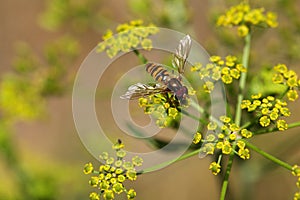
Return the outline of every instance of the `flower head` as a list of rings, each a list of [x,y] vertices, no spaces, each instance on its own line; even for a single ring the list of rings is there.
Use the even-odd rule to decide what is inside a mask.
[[[265,10],[262,8],[251,9],[249,3],[243,2],[235,6],[232,6],[225,14],[220,16],[217,21],[217,26],[221,26],[228,27],[237,26],[238,34],[240,37],[244,37],[249,34],[250,30],[252,26],[262,26],[274,28],[278,25],[277,18],[276,14],[269,12],[265,13]]]
[[[298,95],[300,79],[298,79],[298,77],[295,71],[293,70],[289,70],[287,66],[284,64],[278,64],[272,69],[276,72],[273,75],[272,79],[273,83],[278,84],[284,85],[288,87],[288,89],[287,96],[289,101],[294,101],[298,99],[299,95]]]
[[[103,199],[114,199],[116,195],[120,194],[124,192],[127,194],[128,199],[133,199],[136,195],[133,189],[126,189],[123,183],[125,180],[129,180],[133,181],[137,179],[137,173],[135,169],[136,166],[142,166],[143,159],[137,156],[133,157],[131,161],[125,161],[124,158],[126,154],[124,150],[123,151],[124,145],[119,139],[113,146],[113,149],[115,149],[117,155],[116,159],[110,156],[105,152],[99,157],[105,160],[105,164],[102,164],[99,168],[99,172],[95,171],[93,165],[90,163],[86,164],[84,168],[84,173],[86,174],[95,173],[90,179],[89,183],[92,187],[97,188],[101,191],[99,194],[95,192],[90,193],[90,199],[95,200],[100,200],[101,195]]]
[[[242,109],[247,109],[249,113],[250,112],[256,111],[256,112],[259,117],[259,124],[263,127],[267,127],[271,125],[272,124],[276,124],[278,130],[285,130],[289,127],[288,126],[285,120],[281,118],[290,116],[290,112],[285,101],[278,99],[274,99],[276,98],[272,96],[268,96],[264,98],[261,98],[261,94],[257,94],[259,95],[253,95],[251,96],[252,100],[243,100],[241,106]],[[282,67],[278,70],[286,71],[285,67]],[[244,136],[247,132],[243,132]]]
[[[146,96],[148,97],[143,97],[139,99],[139,106],[143,108],[145,114],[150,114],[156,119],[156,123],[158,127],[162,128],[167,127],[171,127],[175,125],[180,119],[181,115],[180,110],[185,107],[189,107],[189,102],[188,100],[180,102],[172,92],[168,92],[170,93],[164,93],[152,95]]]
[[[219,56],[211,56],[210,59],[210,63],[205,66],[200,65],[202,64],[197,63],[193,66],[191,67],[191,71],[194,72],[198,72],[200,79],[205,81],[203,87],[204,91],[208,93],[210,93],[214,88],[214,82],[221,80],[223,83],[227,84],[231,84],[234,80],[238,80],[240,77],[241,73],[246,72],[246,68],[244,67],[238,62],[236,57],[231,55],[227,55],[224,60]]]
[[[108,30],[103,37],[103,42],[98,44],[97,51],[100,52],[106,51],[107,55],[111,58],[115,56],[120,52],[128,52],[135,48],[137,48],[139,44],[143,49],[147,50],[151,50],[152,46],[152,41],[148,38],[149,36],[157,33],[160,30],[152,24],[144,25],[143,20],[135,20],[128,23],[120,24],[116,29],[117,34],[114,35],[112,30]]]

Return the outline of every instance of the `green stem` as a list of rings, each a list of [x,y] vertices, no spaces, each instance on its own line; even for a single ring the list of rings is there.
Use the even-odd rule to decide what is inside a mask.
[[[255,132],[255,135],[259,135],[273,132],[278,131],[278,128],[276,127],[272,127],[274,128],[263,129],[259,131]],[[296,122],[288,124],[288,129],[295,128],[295,127],[299,127],[300,125],[300,121],[298,122]]]
[[[139,50],[135,49],[133,51],[137,56],[142,63],[145,64],[149,61],[143,56],[145,55],[141,54]]]
[[[248,147],[258,153],[264,157],[281,166],[289,170],[290,171],[292,171],[293,166],[292,166],[285,162],[271,155],[260,149],[246,140],[243,140]]]
[[[233,162],[234,154],[235,156],[234,151],[232,151],[229,157],[229,159],[227,165],[225,174],[223,182],[220,196],[220,200],[225,200],[225,198],[228,186],[229,181],[229,177],[231,170]]]
[[[239,92],[238,96],[236,109],[235,124],[239,126],[240,126],[241,118],[241,112],[242,114],[241,105],[242,101],[244,97],[243,93],[245,90],[246,80],[247,76],[247,72],[243,73],[242,72],[239,84]],[[245,38],[245,45],[243,50],[243,54],[242,63],[244,67],[248,70],[248,66],[250,54],[251,34],[248,34]]]
[[[222,126],[222,122],[213,116],[209,113],[202,107],[191,99],[191,103],[190,105],[194,108],[201,114],[205,114],[210,116],[209,120],[210,119],[212,121],[217,123],[220,128]]]
[[[199,118],[195,116],[184,110],[181,110],[180,112],[185,115],[191,118],[192,119],[193,119],[198,122],[199,122]]]
[[[141,170],[143,171],[138,172],[138,174],[143,174],[155,171],[173,163],[179,161],[186,159],[195,155],[199,153],[200,151],[200,149],[198,149],[189,153],[187,153],[181,156],[180,157],[173,160],[164,162],[157,165],[151,167],[147,169]]]
[[[246,73],[242,73],[241,76],[239,84],[239,94],[238,94],[236,110],[235,117],[235,124],[240,127],[242,114],[241,105],[242,101],[244,97],[243,93],[245,90],[246,81],[247,75],[247,71]],[[228,186],[229,177],[233,162],[234,156],[234,151],[232,151],[229,157],[228,163],[226,169],[224,180],[222,186],[220,197],[220,200],[224,200],[225,198]],[[246,70],[248,69],[248,66],[250,54],[251,34],[248,34],[245,38],[245,45],[243,50],[243,54],[242,63]],[[233,149],[235,149],[235,146],[233,146]]]

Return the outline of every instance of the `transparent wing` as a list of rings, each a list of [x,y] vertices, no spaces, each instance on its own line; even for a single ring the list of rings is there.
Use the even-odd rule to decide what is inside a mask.
[[[186,63],[186,61],[190,52],[192,43],[191,39],[189,35],[187,35],[181,39],[178,46],[175,51],[174,57],[172,61],[173,66],[179,70],[177,71],[181,74],[185,73],[184,72],[184,68]]]
[[[170,91],[166,86],[157,83],[151,84],[136,83],[136,84],[130,86],[125,94],[120,96],[121,99],[126,99],[130,100],[137,99],[142,97],[146,97],[153,94],[164,93]]]

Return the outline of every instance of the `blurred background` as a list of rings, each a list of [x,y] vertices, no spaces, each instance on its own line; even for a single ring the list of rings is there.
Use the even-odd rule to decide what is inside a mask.
[[[152,22],[158,26],[174,29],[189,34],[201,44],[212,55],[225,56],[229,54],[242,55],[243,41],[236,36],[235,30],[216,28],[214,24],[218,15],[230,6],[238,2],[234,0],[150,0],[106,0],[1,0],[0,11],[1,37],[0,54],[0,179],[0,199],[6,200],[23,199],[33,200],[88,199],[88,194],[92,189],[88,183],[89,177],[82,173],[84,163],[92,162],[98,165],[96,159],[92,157],[81,143],[74,126],[72,115],[72,84],[81,63],[90,51],[102,40],[102,36],[108,28],[113,29],[119,24],[136,19],[142,19],[148,23]],[[257,74],[257,70],[283,62],[300,74],[300,2],[295,0],[275,0],[254,1],[250,2],[255,7],[264,7],[269,11],[278,12],[279,29],[255,29],[253,36],[253,50],[251,54],[250,78],[256,76],[252,84],[263,86],[267,73]],[[208,170],[211,158],[200,159],[196,156],[158,171],[141,176],[133,183],[128,183],[128,187],[133,187],[138,193],[137,199],[200,199],[209,200],[218,199],[222,178],[213,176]],[[296,189],[296,179],[286,170],[278,167],[252,152],[251,160],[244,162],[235,161],[227,199],[233,200],[246,199],[271,199],[276,200],[291,199]],[[268,152],[291,164],[300,163],[299,127],[285,132],[265,135],[254,138],[253,143]],[[109,104],[111,87],[107,87],[100,95],[99,106]],[[299,100],[291,106],[292,114],[291,122],[299,120]],[[112,78],[118,69],[114,68],[106,76]],[[127,140],[125,144],[133,147],[134,143]],[[249,93],[255,92],[255,87],[249,87]],[[105,111],[100,109],[100,113]]]

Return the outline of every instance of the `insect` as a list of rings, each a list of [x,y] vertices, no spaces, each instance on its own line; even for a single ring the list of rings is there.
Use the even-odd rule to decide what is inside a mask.
[[[177,77],[172,75],[160,64],[151,62],[146,64],[146,70],[158,83],[153,84],[149,83],[150,84],[137,83],[130,86],[125,94],[119,98],[132,100],[133,99],[137,99],[141,97],[146,97],[150,95],[157,94],[161,94],[165,93],[172,92],[175,96],[181,103],[185,101],[188,96],[188,91],[187,87],[182,84],[182,76],[184,72],[188,56],[190,52],[191,46],[191,39],[189,35],[187,35],[181,39],[178,46],[175,51],[174,57],[172,61],[173,66],[176,68],[179,74]]]

